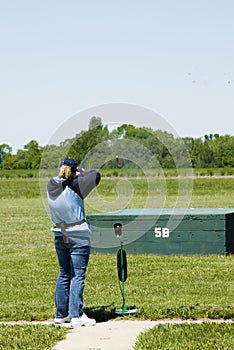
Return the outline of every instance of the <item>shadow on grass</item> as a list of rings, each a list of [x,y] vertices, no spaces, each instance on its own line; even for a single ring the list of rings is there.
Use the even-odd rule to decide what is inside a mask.
[[[100,305],[92,307],[86,308],[84,308],[85,313],[90,317],[96,319],[97,322],[103,322],[116,318],[114,303],[113,303],[109,305]]]
[[[95,318],[97,322],[104,322],[118,318],[131,319],[149,319],[153,320],[166,319],[180,318],[182,320],[189,320],[187,319],[195,320],[200,318],[217,319],[223,319],[225,320],[230,319],[234,319],[234,309],[232,305],[218,306],[215,307],[209,306],[206,308],[202,307],[198,304],[194,305],[184,306],[182,305],[176,308],[168,308],[160,310],[155,309],[151,310],[151,313],[143,309],[138,308],[136,313],[130,314],[119,314],[115,313],[116,308],[114,303],[107,305],[99,305],[84,309],[88,316],[92,318]],[[136,309],[135,305],[129,307],[129,310]]]
[[[97,322],[104,322],[121,317],[121,316],[115,313],[116,308],[113,302],[112,304],[108,305],[101,305],[93,307],[88,308],[84,308],[85,313],[87,313],[88,317],[90,317],[96,319]],[[128,317],[127,315],[123,315],[124,318]]]

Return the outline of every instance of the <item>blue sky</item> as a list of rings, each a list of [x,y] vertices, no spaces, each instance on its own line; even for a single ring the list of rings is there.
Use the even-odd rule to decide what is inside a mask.
[[[71,117],[79,112],[98,105],[114,103],[127,103],[139,105],[152,110],[160,115],[182,136],[200,137],[207,133],[234,134],[234,20],[234,1],[183,0],[107,1],[97,1],[19,0],[1,1],[0,22],[0,41],[1,45],[0,66],[0,117],[1,122],[0,143],[6,143],[13,147],[13,151],[20,149],[32,139],[37,140],[40,145],[45,145],[57,129]]]

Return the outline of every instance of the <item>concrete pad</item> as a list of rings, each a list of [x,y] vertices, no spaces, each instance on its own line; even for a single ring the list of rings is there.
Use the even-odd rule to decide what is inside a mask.
[[[94,326],[86,327],[77,327],[72,330],[70,330],[66,338],[55,345],[52,349],[53,350],[120,350],[118,349],[131,350],[136,342],[137,336],[142,332],[147,330],[160,323],[156,321],[132,321],[124,320],[122,321],[111,321],[98,323]]]

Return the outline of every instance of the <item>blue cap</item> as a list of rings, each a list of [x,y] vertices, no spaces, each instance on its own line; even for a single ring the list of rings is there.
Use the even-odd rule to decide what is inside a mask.
[[[73,172],[74,174],[77,170],[78,164],[74,159],[70,158],[64,158],[60,165],[60,168],[63,164],[64,165],[71,167],[72,174]]]

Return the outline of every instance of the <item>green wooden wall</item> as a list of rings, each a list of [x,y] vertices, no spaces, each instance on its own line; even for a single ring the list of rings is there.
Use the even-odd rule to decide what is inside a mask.
[[[205,254],[225,254],[234,253],[234,209],[200,208],[193,209],[151,208],[136,208],[119,211],[96,214],[87,216],[87,221],[91,224],[92,234],[92,252],[101,253],[116,253],[122,241],[127,253],[134,254],[182,255]],[[120,238],[116,238],[114,227],[116,223],[122,224],[122,234]]]

